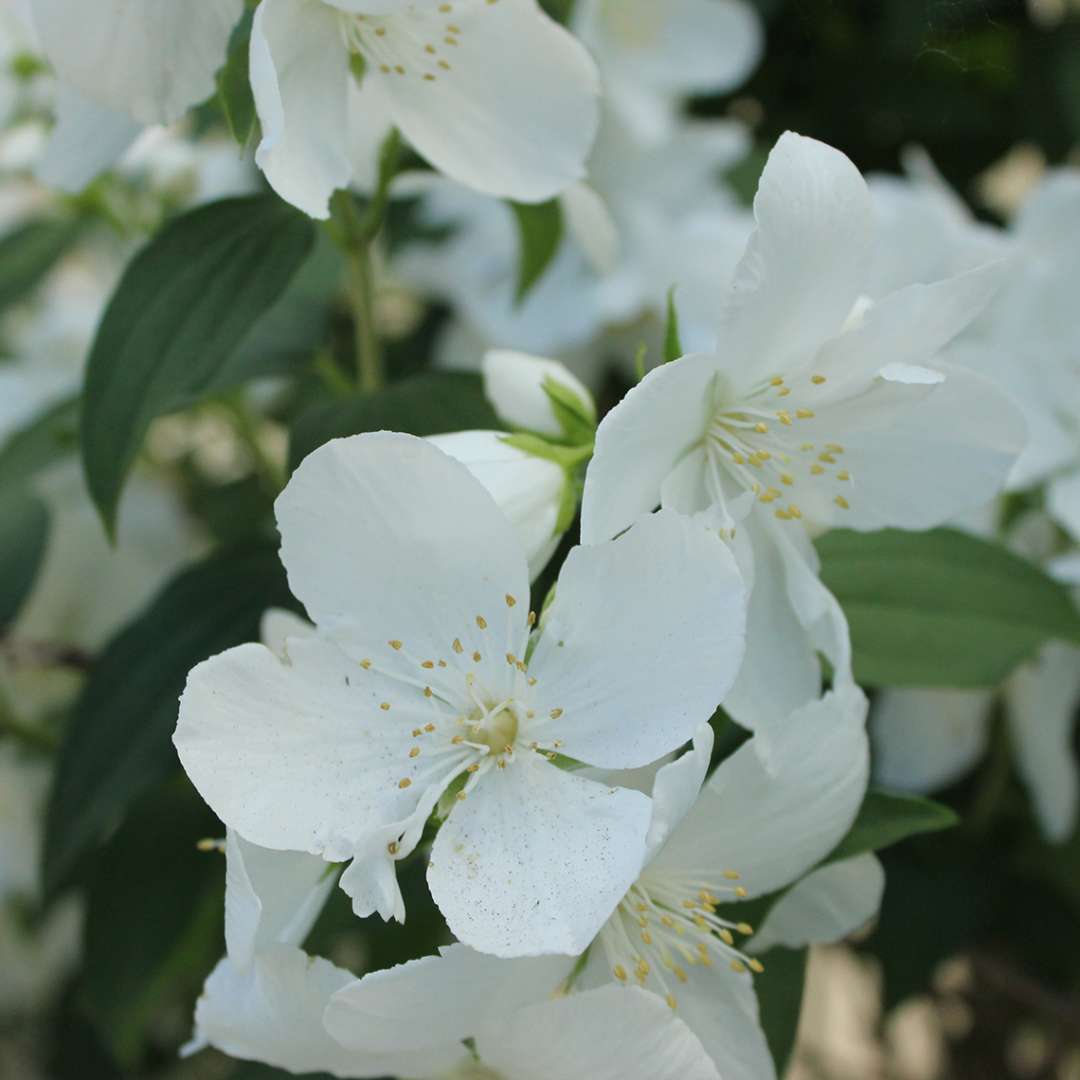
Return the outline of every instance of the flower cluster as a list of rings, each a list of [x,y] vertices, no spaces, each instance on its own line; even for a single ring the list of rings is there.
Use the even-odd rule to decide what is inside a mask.
[[[207,1048],[298,1073],[439,1080],[773,1080],[779,1072],[758,1000],[771,949],[842,940],[876,916],[886,884],[876,839],[857,827],[872,777],[892,789],[931,791],[967,771],[984,749],[997,690],[906,685],[867,699],[848,615],[814,545],[830,531],[921,533],[951,525],[1025,556],[1046,582],[1080,587],[1080,371],[1073,288],[1080,182],[1068,169],[1046,179],[1005,230],[976,223],[924,156],[911,155],[908,178],[865,177],[839,149],[788,131],[771,147],[749,209],[723,175],[746,156],[750,132],[739,119],[690,119],[689,98],[738,87],[762,54],[762,27],[743,0],[580,0],[560,23],[531,0],[101,0],[34,0],[30,43],[51,65],[53,126],[30,154],[38,177],[97,206],[139,206],[155,221],[189,202],[238,193],[262,214],[237,243],[281,225],[267,264],[297,247],[298,278],[321,271],[312,220],[326,219],[353,306],[359,387],[340,388],[339,304],[288,402],[272,397],[292,342],[246,337],[254,322],[225,309],[170,313],[155,338],[156,294],[136,305],[119,285],[90,358],[79,437],[95,501],[94,410],[139,383],[149,401],[111,451],[129,467],[151,422],[209,396],[227,412],[264,513],[247,540],[277,542],[290,597],[260,597],[261,641],[239,610],[195,657],[183,651],[190,610],[175,631],[185,687],[165,676],[169,735],[188,782],[224,827],[225,891],[225,953],[205,982],[185,1055]],[[173,568],[221,536],[210,512],[201,533],[166,500],[113,578],[96,570],[111,558],[69,530],[15,626],[21,636],[67,635],[95,651]],[[1022,654],[1001,692],[1019,765],[1047,837],[1063,841],[1075,827],[1080,788],[1070,749],[1080,683],[1076,638]],[[375,276],[448,309],[436,348],[439,366],[467,369],[483,391],[468,420],[428,421],[400,406],[364,414],[383,388]],[[188,170],[183,194],[156,177],[121,195],[87,185],[182,118],[216,92],[253,153],[253,168]],[[377,935],[428,905],[446,928],[439,950],[392,966],[331,961],[308,942],[335,900]],[[51,362],[0,369],[2,440],[77,387],[88,326],[70,364],[55,341],[40,347]],[[323,376],[334,415],[306,445],[296,424],[290,460],[268,454],[267,430],[304,404],[314,373]],[[237,307],[282,314],[271,333],[288,340],[298,286],[230,278]],[[220,356],[263,381],[248,395],[228,371],[183,377],[232,333]],[[135,365],[180,343],[170,362],[103,380],[104,340]],[[205,232],[170,249],[179,281],[204,273]],[[187,429],[168,466],[186,484],[208,439]],[[47,769],[19,770],[0,746],[0,766],[29,788],[19,813],[36,806]],[[556,236],[537,273],[520,254],[537,219]],[[26,843],[0,897],[34,891]],[[66,511],[74,475],[58,471],[36,485]],[[378,248],[379,231],[396,211],[415,226],[401,243]],[[240,499],[245,479],[226,476],[215,492]],[[143,468],[135,499],[162,499]],[[15,339],[31,354],[41,315]],[[618,393],[597,373],[614,355]],[[92,681],[79,709],[106,701]],[[77,593],[88,601],[74,614],[57,601]],[[426,890],[403,885],[420,868]]]

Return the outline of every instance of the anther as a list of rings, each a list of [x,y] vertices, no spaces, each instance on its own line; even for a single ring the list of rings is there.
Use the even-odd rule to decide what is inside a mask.
[[[477,615],[475,620],[478,627],[482,630],[486,628],[488,624],[482,615]]]
[[[406,789],[411,786],[412,782],[411,778],[402,778],[397,785],[401,789]]]
[[[556,719],[560,718],[563,714],[564,709],[560,708],[553,708],[549,714],[551,719]]]
[[[387,642],[394,651],[400,651],[403,646],[403,642],[399,640],[393,639]]]
[[[382,702],[380,705],[380,709],[383,711],[389,711],[391,707],[390,702]]]
[[[507,606],[511,608],[515,606],[517,602],[515,598],[510,594],[505,594],[505,601]]]

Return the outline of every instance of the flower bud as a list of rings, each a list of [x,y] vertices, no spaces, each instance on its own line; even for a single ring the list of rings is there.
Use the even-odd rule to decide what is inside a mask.
[[[591,393],[564,365],[556,361],[507,350],[491,350],[486,353],[483,362],[485,392],[499,417],[511,426],[562,441],[581,443],[591,441],[596,427],[596,408]]]
[[[428,441],[466,466],[489,492],[518,533],[527,556],[531,578],[535,580],[555,551],[562,534],[563,506],[569,481],[566,471],[558,464],[507,444],[505,435],[492,431],[468,431],[432,437]]]

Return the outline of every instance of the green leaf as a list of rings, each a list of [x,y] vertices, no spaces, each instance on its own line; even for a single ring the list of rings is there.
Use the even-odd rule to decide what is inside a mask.
[[[673,285],[669,290],[667,296],[667,312],[663,356],[665,363],[675,360],[684,355],[680,336],[678,315],[675,303],[675,289]]]
[[[230,43],[226,62],[216,76],[219,99],[226,122],[235,140],[242,146],[246,146],[254,129],[257,115],[251,86],[249,68],[250,40],[252,13],[247,11],[234,31]]]
[[[998,545],[948,528],[922,532],[884,531],[867,534],[833,531],[818,541],[823,581],[839,599],[850,624],[856,677],[864,684],[884,686],[994,687],[1020,663],[1029,658],[1050,638],[1080,642],[1080,618],[1067,590],[1035,566]]]
[[[95,859],[86,890],[86,916],[81,994],[86,1007],[116,1057],[134,1069],[149,1038],[148,1025],[168,1005],[186,1014],[204,979],[221,954],[223,859],[217,852],[203,853],[195,847],[201,838],[220,835],[221,825],[184,780],[179,777],[140,799],[126,821]]]
[[[563,234],[563,219],[558,200],[537,204],[524,204],[513,202],[509,204],[514,212],[519,238],[519,259],[515,303],[520,304],[543,275],[557,253]]]
[[[430,373],[416,376],[391,385],[371,395],[337,400],[313,407],[299,416],[291,432],[290,469],[295,468],[310,452],[332,439],[369,431],[390,430],[425,436],[470,429],[499,429],[501,425],[483,394],[482,381],[475,375],[448,373]]]
[[[208,657],[243,642],[257,639],[260,616],[267,607],[292,603],[276,551],[273,546],[254,545],[219,552],[177,575],[135,620],[112,640],[92,668],[63,743],[47,815],[44,863],[45,888],[51,893],[67,882],[82,856],[102,839],[135,799],[175,769],[176,759],[171,740],[177,717],[177,702],[191,668]]]
[[[25,223],[0,238],[0,310],[4,310],[24,298],[38,286],[57,262],[72,246],[82,231],[83,223],[76,219],[56,219],[42,218]]]
[[[78,421],[80,400],[77,396],[65,399],[53,405],[29,423],[13,432],[0,447],[0,489],[24,483],[37,473],[74,453],[78,445]]]
[[[22,489],[17,489],[0,493],[0,612],[0,636],[12,625],[23,603],[31,591],[45,554],[49,528],[49,515],[45,504],[36,496]]]
[[[923,797],[871,789],[866,796],[850,831],[828,858],[827,862],[835,862],[888,847],[912,836],[951,828],[958,823],[958,816],[948,807]]]
[[[795,950],[779,947],[769,951],[761,958],[765,968],[764,973],[756,978],[754,984],[759,1004],[762,1027],[775,1063],[777,1076],[783,1076],[794,1047],[802,1004],[808,955],[807,950]]]
[[[113,531],[121,487],[152,419],[183,408],[221,389],[229,360],[259,320],[278,300],[310,252],[315,236],[314,222],[274,197],[261,195],[220,201],[175,218],[138,254],[126,270],[108,306],[94,342],[87,369],[81,432],[83,462],[90,491],[108,530]]]

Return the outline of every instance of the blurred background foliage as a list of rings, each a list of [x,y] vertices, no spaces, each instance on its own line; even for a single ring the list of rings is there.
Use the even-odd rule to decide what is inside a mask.
[[[800,1038],[790,1075],[800,1080],[1077,1079],[1080,1075],[1080,832],[1063,848],[1043,843],[1011,766],[1001,718],[993,726],[992,751],[975,773],[940,797],[963,817],[960,828],[906,841],[883,855],[889,879],[879,924],[855,949],[824,949],[811,963]],[[751,125],[755,149],[730,178],[748,200],[768,149],[789,128],[823,140],[846,152],[865,171],[898,171],[905,147],[921,145],[980,215],[999,219],[1033,169],[1075,160],[1080,141],[1080,4],[1050,0],[753,0],[766,24],[765,59],[747,83],[728,95],[696,102],[701,115],[732,116]],[[278,1073],[211,1054],[178,1061],[201,982],[221,952],[223,859],[194,845],[221,830],[174,767],[138,745],[128,760],[102,764],[137,777],[138,798],[123,816],[104,786],[98,819],[85,825],[100,842],[63,858],[41,908],[24,912],[31,924],[60,916],[73,891],[84,897],[83,960],[46,1012],[0,1022],[0,1079],[17,1080],[43,1075],[61,1080],[132,1080],[143,1077],[254,1080]],[[155,671],[155,702],[174,702],[187,669],[208,652],[254,636],[260,606],[268,595],[289,602],[272,553],[271,481],[253,443],[244,467],[212,483],[192,443],[170,450],[167,426],[151,437],[151,454],[172,455],[189,505],[228,548],[229,575],[212,559],[158,596],[138,625],[112,642],[97,667],[124,681],[133,714],[169,730],[172,718],[139,698],[147,672]],[[308,313],[281,361],[304,357],[293,389],[267,406],[292,432],[291,460],[331,436],[383,425],[424,433],[443,429],[438,410],[449,409],[462,426],[495,426],[473,378],[423,373],[445,311],[434,304],[387,346],[388,387],[376,402],[333,395],[334,379],[347,368],[351,329],[346,309],[311,282],[339,279],[342,267],[332,245],[320,243],[289,297]],[[423,886],[423,866],[414,858],[401,872],[410,916],[408,925],[370,928],[353,920],[338,889],[316,929],[310,948],[356,970],[385,966],[430,952],[446,931]],[[199,596],[222,590],[226,581],[236,608],[227,632],[191,629]],[[414,235],[417,224],[406,202],[392,210],[389,240]],[[229,403],[227,398],[201,410],[206,434]],[[82,204],[96,215],[112,196],[100,186]],[[312,359],[307,343],[327,341],[331,341]],[[46,270],[51,235],[40,238]],[[24,439],[20,461],[37,460]],[[625,376],[614,376],[612,397],[625,386]],[[215,109],[207,108],[204,123],[219,124]],[[760,982],[768,1011],[769,974]],[[89,689],[79,708],[94,707]]]

